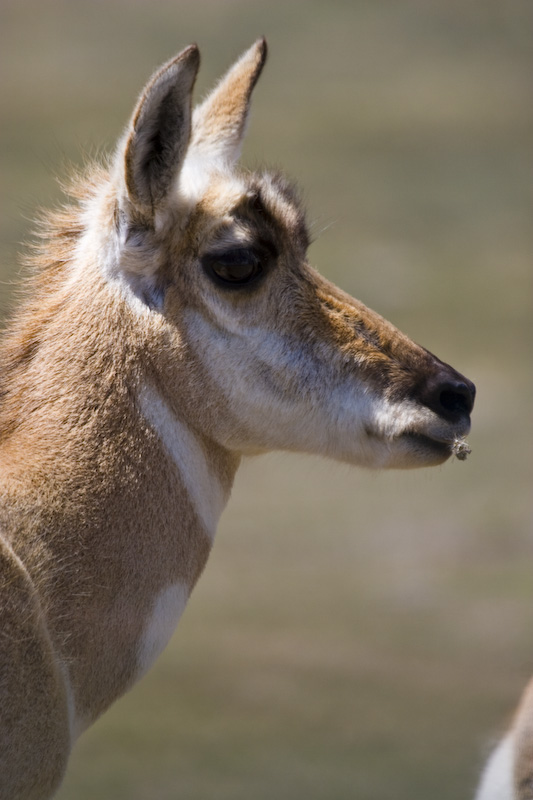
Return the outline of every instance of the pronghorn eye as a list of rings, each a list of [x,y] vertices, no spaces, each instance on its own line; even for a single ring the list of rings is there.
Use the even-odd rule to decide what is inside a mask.
[[[220,284],[239,286],[248,284],[260,276],[263,272],[263,259],[260,253],[247,249],[235,249],[228,251],[212,254],[204,258],[203,263],[208,273]]]

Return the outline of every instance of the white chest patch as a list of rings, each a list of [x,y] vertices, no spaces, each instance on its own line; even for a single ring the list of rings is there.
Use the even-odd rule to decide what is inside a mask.
[[[138,651],[137,662],[137,678],[141,677],[152,665],[162,652],[168,643],[184,610],[189,596],[188,586],[182,582],[177,582],[162,590],[155,600],[152,609],[150,617],[145,627]]]
[[[228,499],[225,491],[207,461],[204,450],[191,430],[176,417],[160,394],[152,387],[145,384],[140,388],[138,398],[142,414],[155,430],[176,465],[197,515],[210,539],[213,539],[218,521]]]

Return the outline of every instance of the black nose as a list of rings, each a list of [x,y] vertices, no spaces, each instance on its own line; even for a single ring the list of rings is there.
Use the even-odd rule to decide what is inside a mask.
[[[427,381],[422,393],[421,399],[424,404],[440,416],[452,422],[458,421],[469,416],[473,408],[476,390],[475,385],[450,367],[443,364],[433,376]]]

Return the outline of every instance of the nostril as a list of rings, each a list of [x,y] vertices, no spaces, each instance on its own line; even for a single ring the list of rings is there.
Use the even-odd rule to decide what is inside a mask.
[[[458,383],[454,386],[449,385],[441,390],[439,399],[441,407],[446,411],[452,413],[464,413],[468,414],[472,411],[474,400],[474,393],[473,388],[468,387],[465,383]]]
[[[474,384],[448,367],[445,374],[434,375],[424,386],[420,398],[422,402],[437,414],[451,421],[457,421],[461,418],[469,416],[473,408],[475,396],[475,388]]]

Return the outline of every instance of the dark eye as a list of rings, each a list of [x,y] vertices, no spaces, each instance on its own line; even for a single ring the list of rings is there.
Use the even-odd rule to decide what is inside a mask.
[[[251,283],[263,273],[265,257],[255,250],[245,249],[235,249],[229,251],[221,252],[204,257],[203,263],[209,274],[219,283],[226,285],[241,286]]]

